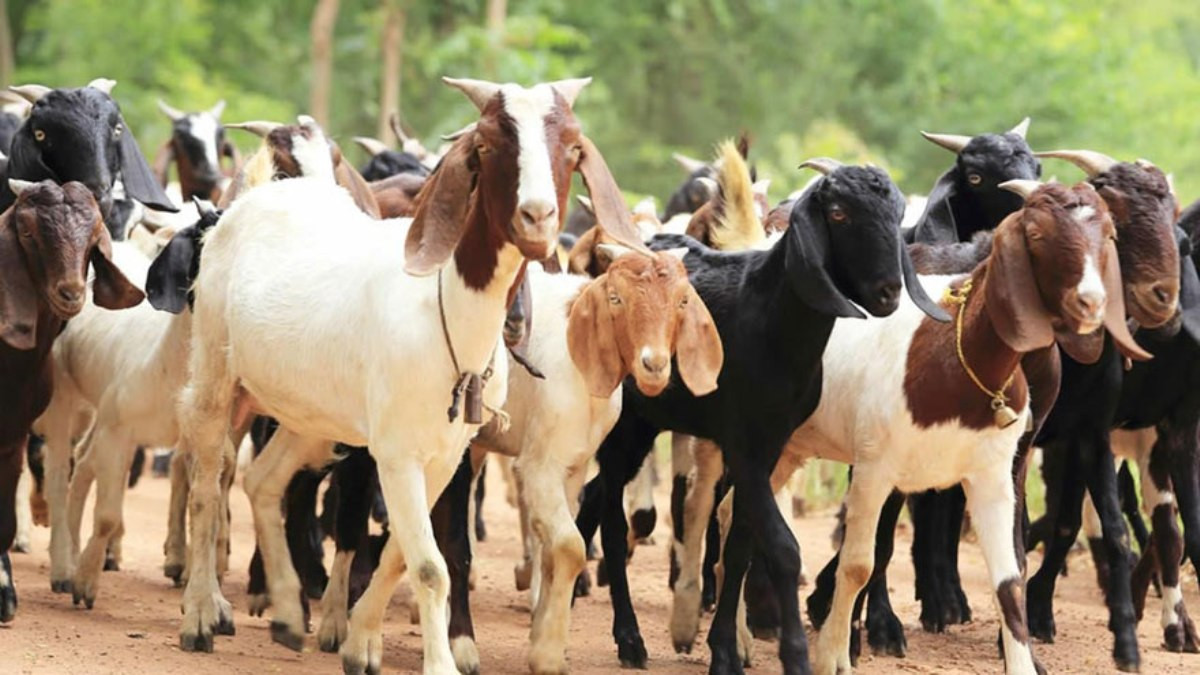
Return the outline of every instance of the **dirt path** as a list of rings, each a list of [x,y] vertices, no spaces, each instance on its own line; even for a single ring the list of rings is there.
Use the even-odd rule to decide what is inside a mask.
[[[69,596],[51,594],[48,581],[48,529],[36,529],[33,554],[13,554],[14,573],[20,594],[20,606],[15,623],[0,628],[0,673],[221,673],[340,673],[338,657],[316,651],[311,637],[307,653],[297,654],[270,642],[265,618],[251,618],[246,612],[246,572],[253,536],[246,497],[235,487],[232,571],[222,587],[235,608],[236,637],[219,637],[214,655],[182,654],[177,645],[180,595],[161,574],[168,483],[147,477],[129,495],[125,510],[127,531],[122,572],[106,573],[94,611],[72,607]],[[1000,673],[1003,669],[996,656],[997,621],[978,548],[968,544],[962,550],[962,573],[976,621],[939,636],[922,633],[916,620],[920,610],[912,599],[912,568],[909,562],[909,532],[903,530],[890,577],[897,612],[906,624],[910,655],[903,659],[865,657],[858,672]],[[473,608],[484,674],[527,673],[525,657],[529,620],[526,595],[514,591],[512,569],[520,551],[515,513],[504,503],[498,473],[493,470],[485,509],[491,538],[477,550],[478,582]],[[1036,646],[1037,655],[1052,672],[1112,673],[1107,618],[1088,559],[1076,556],[1071,561],[1071,576],[1060,581],[1057,601],[1058,643]],[[707,649],[702,643],[691,656],[675,656],[670,644],[666,552],[669,524],[663,516],[656,532],[658,545],[638,549],[630,573],[631,585],[653,672],[706,673]],[[605,588],[576,603],[572,620],[569,658],[573,673],[611,673],[618,669],[610,631],[611,614]],[[416,627],[409,624],[406,589],[401,588],[389,610],[385,624],[385,672],[419,672],[421,640]],[[1144,673],[1200,673],[1200,655],[1176,655],[1162,651],[1157,599],[1151,598],[1139,630]],[[832,514],[825,513],[798,521],[807,572],[812,574],[828,560]],[[756,642],[754,673],[778,673],[773,644]],[[1194,614],[1200,613],[1200,601],[1194,576],[1188,571],[1185,597]],[[665,484],[658,489],[658,514],[668,514]]]

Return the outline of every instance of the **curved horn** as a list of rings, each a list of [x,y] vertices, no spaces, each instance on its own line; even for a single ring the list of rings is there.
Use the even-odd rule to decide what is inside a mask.
[[[707,166],[706,162],[678,153],[673,153],[672,157],[682,169],[689,174],[693,173]]]
[[[472,102],[481,113],[487,104],[501,89],[501,85],[483,80],[443,77],[442,82],[463,92]]]
[[[450,134],[444,135],[441,137],[443,140],[452,142],[464,135],[473,131],[476,126],[476,122],[472,122],[464,127]]]
[[[1013,179],[999,184],[998,187],[1009,191],[1019,195],[1024,199],[1028,199],[1030,195],[1044,184],[1037,180]]]
[[[312,128],[321,129],[320,124],[312,116],[305,114],[297,115],[297,121],[300,126]]]
[[[368,137],[356,136],[352,140],[372,156],[377,155],[389,150],[388,146],[378,139]]]
[[[187,116],[184,112],[172,107],[160,98],[161,99],[157,99],[157,105],[160,111],[170,119],[173,121],[177,121]]]
[[[10,86],[9,90],[23,98],[31,104],[35,103],[47,94],[53,90],[43,85],[33,84],[17,86]]]
[[[284,125],[276,122],[262,121],[249,121],[249,122],[226,124],[225,128],[238,129],[248,131],[260,137],[265,137],[276,129]]]
[[[566,79],[553,82],[549,85],[563,97],[569,106],[573,106],[576,99],[581,90],[592,81],[591,77]]]
[[[818,157],[807,160],[800,164],[798,168],[811,168],[825,175],[828,175],[844,165],[842,163],[834,159],[826,157]]]
[[[1023,140],[1026,138],[1031,119],[1028,115],[1007,132],[1020,136]]]
[[[970,142],[971,137],[962,135],[933,133],[921,131],[921,135],[926,139],[948,150],[957,154]]]
[[[19,196],[29,189],[35,186],[35,182],[28,181],[12,178],[8,178],[8,184],[10,189],[15,195]]]
[[[1144,169],[1157,168],[1152,161],[1145,158],[1138,158],[1135,162],[1136,165]]]
[[[211,201],[198,197],[193,196],[192,201],[196,209],[198,214],[202,217],[207,214],[211,213],[215,211],[215,207]]]
[[[577,194],[576,199],[580,205],[585,211],[594,216],[594,208],[589,196],[582,194]]]
[[[389,125],[398,140],[402,145],[410,140],[410,137],[403,131],[398,112],[392,112],[389,116]]]
[[[1054,151],[1034,152],[1035,156],[1041,158],[1049,157],[1067,160],[1079,167],[1091,178],[1107,171],[1117,164],[1117,160],[1098,152],[1087,150],[1052,150]]]
[[[209,114],[214,118],[219,120],[226,106],[226,101],[223,99],[221,99],[208,110]]]
[[[89,82],[87,86],[88,87],[96,89],[110,96],[113,88],[117,83],[116,81],[108,78],[97,78]]]

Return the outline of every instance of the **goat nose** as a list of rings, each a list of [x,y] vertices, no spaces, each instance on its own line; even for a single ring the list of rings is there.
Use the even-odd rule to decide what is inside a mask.
[[[1078,302],[1083,311],[1090,317],[1099,314],[1106,302],[1106,298],[1104,293],[1096,291],[1086,291],[1078,294]]]
[[[66,283],[61,283],[56,288],[57,295],[62,302],[69,304],[76,304],[81,300],[83,292],[83,287],[79,285]]]
[[[531,199],[522,203],[519,210],[523,223],[528,226],[535,226],[541,224],[555,215],[558,207],[550,201],[538,199]]]
[[[641,359],[643,367],[650,373],[659,373],[666,369],[669,363],[668,358],[663,355],[650,353],[649,350],[644,350]]]
[[[1161,304],[1165,306],[1173,303],[1177,293],[1177,289],[1174,285],[1163,282],[1158,282],[1153,285],[1151,290],[1155,299]]]
[[[897,282],[885,282],[878,287],[877,291],[879,303],[885,305],[891,305],[896,303],[899,297],[901,289],[901,284]]]

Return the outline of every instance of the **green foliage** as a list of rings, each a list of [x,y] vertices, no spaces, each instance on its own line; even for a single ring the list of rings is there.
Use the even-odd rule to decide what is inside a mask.
[[[596,80],[579,99],[578,114],[628,191],[665,198],[683,177],[669,158],[673,150],[704,158],[720,140],[748,130],[760,176],[773,178],[772,196],[779,199],[811,178],[795,167],[808,156],[830,155],[846,161],[872,161],[888,168],[906,191],[924,193],[949,163],[949,155],[919,138],[918,129],[970,134],[1009,128],[1027,114],[1034,118],[1029,140],[1036,148],[1087,147],[1126,159],[1146,156],[1173,173],[1185,203],[1200,193],[1200,126],[1191,104],[1200,94],[1200,20],[1188,4],[1161,0],[1127,3],[1116,0],[983,0],[967,3],[944,0],[612,0],[603,3],[562,0],[509,0],[504,34],[497,39],[484,26],[485,0],[390,0],[407,8],[401,94],[402,119],[428,143],[470,121],[476,112],[459,94],[439,84],[442,74],[528,82],[589,74]],[[113,77],[127,119],[148,152],[165,140],[168,124],[153,106],[159,96],[181,109],[199,109],[227,99],[226,120],[292,119],[308,105],[311,0],[261,0],[254,2],[111,0],[9,1],[20,81],[72,87],[99,76]],[[385,4],[368,0],[342,0],[335,35],[331,133],[338,138],[374,133],[379,108],[380,38]],[[1069,165],[1051,161],[1046,172],[1072,181],[1080,175]],[[246,149],[255,139],[234,134]]]

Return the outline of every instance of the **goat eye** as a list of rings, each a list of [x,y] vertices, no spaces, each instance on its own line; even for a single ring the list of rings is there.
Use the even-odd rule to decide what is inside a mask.
[[[123,126],[119,123],[113,128],[113,138],[120,138],[123,131]]]
[[[687,296],[686,296],[681,299],[679,303],[679,307],[682,309],[687,307],[689,301]]]
[[[835,207],[830,210],[829,215],[832,220],[836,222],[843,222],[847,220],[847,216],[845,212],[839,207]]]
[[[479,154],[484,154],[489,153],[490,149],[487,145],[483,144],[478,144],[476,147],[476,152]]]
[[[614,293],[609,293],[609,300],[610,304],[615,305],[621,305],[622,303],[621,299],[618,295]]]
[[[972,185],[979,186],[982,182],[982,176],[976,173],[970,173],[967,177],[968,182]]]
[[[34,137],[36,141],[40,142],[45,140],[46,135],[44,131],[40,129],[35,129],[33,133]]]

